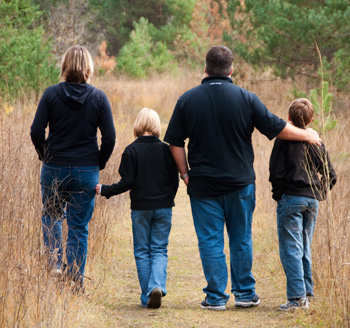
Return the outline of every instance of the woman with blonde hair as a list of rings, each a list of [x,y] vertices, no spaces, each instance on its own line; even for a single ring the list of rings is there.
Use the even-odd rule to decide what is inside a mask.
[[[52,273],[61,273],[65,267],[63,263],[62,228],[63,219],[67,219],[68,233],[66,246],[67,274],[68,278],[75,282],[78,289],[83,289],[84,276],[87,253],[88,225],[93,213],[95,198],[94,188],[99,178],[99,171],[104,168],[113,150],[115,142],[115,131],[111,109],[105,93],[89,84],[90,79],[94,71],[91,55],[85,47],[75,45],[67,50],[63,57],[61,67],[61,82],[46,89],[39,103],[31,129],[31,139],[42,163],[41,176],[41,185],[43,209],[42,214],[42,224],[45,249],[49,255],[49,268]],[[102,135],[100,148],[97,139],[97,128]],[[49,126],[48,136],[45,137],[46,127]]]
[[[108,198],[130,190],[132,224],[134,247],[134,253],[141,291],[141,306],[148,308],[160,308],[162,297],[166,295],[167,262],[167,248],[171,226],[172,210],[179,180],[176,166],[170,152],[169,146],[159,139],[161,128],[158,114],[153,109],[143,108],[138,115],[134,124],[134,135],[137,139],[124,149],[119,169],[121,180],[117,183],[110,185],[96,185],[96,193]]]

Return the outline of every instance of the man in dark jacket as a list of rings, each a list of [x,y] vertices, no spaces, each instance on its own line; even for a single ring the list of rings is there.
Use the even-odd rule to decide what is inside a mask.
[[[317,133],[311,129],[303,130],[296,128],[269,112],[257,96],[233,84],[231,79],[233,58],[231,51],[227,47],[219,46],[210,48],[206,57],[206,77],[200,85],[186,92],[179,98],[170,121],[164,140],[170,144],[172,153],[182,178],[187,185],[204,273],[208,284],[203,291],[208,295],[201,304],[202,308],[214,310],[225,310],[229,295],[225,293],[228,277],[224,250],[224,225],[226,225],[229,238],[231,269],[232,292],[235,296],[237,307],[249,307],[258,305],[261,301],[255,291],[255,280],[251,272],[252,264],[252,239],[251,232],[252,218],[255,205],[255,175],[253,167],[254,156],[251,137],[255,127],[270,139],[277,137],[288,139],[303,140],[313,143],[320,143]],[[188,152],[189,171],[183,142],[189,137]]]

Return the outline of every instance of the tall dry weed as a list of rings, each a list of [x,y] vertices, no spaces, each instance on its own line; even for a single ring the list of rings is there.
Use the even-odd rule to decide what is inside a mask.
[[[43,255],[41,224],[40,163],[30,140],[29,132],[37,104],[27,99],[25,111],[21,103],[15,105],[15,110],[6,115],[1,107],[0,118],[0,209],[0,327],[99,327],[108,326],[108,318],[99,315],[98,305],[104,303],[113,271],[118,276],[118,266],[127,265],[135,272],[134,264],[117,262],[117,255],[121,252],[132,252],[132,242],[130,234],[129,202],[127,194],[107,200],[98,196],[93,217],[89,226],[89,243],[86,273],[86,296],[80,297],[71,294],[68,289],[57,288],[57,282],[46,271]],[[332,202],[332,217],[327,202],[321,203],[313,244],[313,253],[316,300],[314,308],[318,315],[304,318],[308,325],[321,320],[324,327],[349,326],[349,286],[348,281],[350,265],[349,242],[350,211],[349,199],[350,171],[348,163],[350,155],[348,147],[350,134],[348,127],[350,100],[341,94],[335,100],[340,106],[333,108],[339,120],[339,125],[327,138],[328,149],[339,179],[329,198]],[[118,169],[121,155],[126,145],[133,141],[132,124],[139,110],[143,107],[153,108],[159,113],[164,124],[168,122],[177,99],[185,91],[198,84],[203,76],[197,72],[187,72],[177,76],[153,76],[146,80],[130,80],[122,78],[95,78],[92,84],[105,91],[111,104],[117,132],[116,148],[105,170],[100,173],[101,183],[113,183],[119,180]],[[255,153],[255,169],[257,177],[257,206],[254,219],[255,242],[269,243],[272,256],[278,256],[276,225],[275,204],[271,197],[267,165],[273,143],[255,131],[253,138]],[[291,95],[292,83],[266,78],[262,80],[251,75],[248,80],[235,82],[257,94],[272,112],[287,120],[287,108],[292,99]]]
[[[0,327],[83,327],[94,321],[103,322],[101,318],[93,319],[95,313],[86,311],[86,303],[89,298],[102,298],[103,285],[108,274],[115,269],[116,264],[114,260],[117,252],[125,246],[124,232],[120,230],[121,222],[129,223],[128,205],[128,194],[107,201],[101,197],[97,198],[95,211],[89,227],[89,243],[85,282],[88,296],[81,298],[72,295],[68,288],[62,288],[47,271],[43,248],[41,224],[40,162],[31,142],[29,132],[37,104],[28,97],[25,103],[17,102],[9,112],[1,108],[0,114],[0,206],[1,210],[0,219]],[[185,78],[183,83],[179,83],[180,79],[175,81],[169,76],[136,81],[112,78],[105,80],[96,78],[92,83],[106,92],[111,104],[117,132],[117,141],[115,150],[106,168],[100,175],[100,181],[104,183],[113,183],[119,180],[118,169],[121,155],[126,145],[133,140],[132,123],[141,107],[154,108],[167,121],[178,96],[192,85]],[[64,222],[64,235],[68,234]]]
[[[350,272],[350,192],[349,188],[350,180],[350,168],[348,163],[350,156],[349,142],[350,134],[349,126],[350,116],[350,100],[348,96],[336,92],[334,102],[334,112],[339,123],[333,131],[318,131],[326,145],[332,163],[338,176],[338,180],[334,188],[328,195],[327,200],[321,202],[312,246],[313,264],[313,270],[316,298],[312,305],[317,312],[316,316],[305,317],[305,321],[312,325],[317,324],[323,327],[350,327],[350,285],[348,281]],[[254,137],[255,161],[255,169],[257,176],[257,202],[255,226],[259,228],[254,231],[266,234],[269,230],[259,229],[271,225],[276,228],[276,204],[272,201],[270,192],[271,188],[268,182],[268,166],[269,156],[271,152],[272,142],[266,142],[266,138],[255,132]],[[292,84],[284,81],[264,79],[259,82],[254,82],[254,77],[251,77],[251,83],[245,86],[251,91],[256,93],[272,112],[287,120],[288,106],[293,99],[291,94]],[[277,233],[271,238],[277,247]]]

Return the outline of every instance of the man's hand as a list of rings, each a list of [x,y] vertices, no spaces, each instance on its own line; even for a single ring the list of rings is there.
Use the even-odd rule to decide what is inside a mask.
[[[183,147],[179,147],[172,145],[170,145],[170,149],[173,157],[180,173],[183,176],[189,173],[187,172],[189,171],[187,162],[185,149]],[[187,178],[182,179],[186,185],[187,186],[189,182],[189,179],[188,175],[185,177]]]
[[[310,144],[317,144],[319,147],[321,144],[321,139],[316,131],[311,128],[307,128],[306,130],[307,134],[307,139],[306,141]]]
[[[321,140],[317,132],[311,128],[303,129],[294,126],[288,123],[287,123],[285,127],[277,136],[279,138],[284,140],[305,141],[311,144],[316,144],[320,146],[321,144]]]
[[[188,176],[184,179],[183,180],[186,186],[188,185],[189,181],[189,176]]]

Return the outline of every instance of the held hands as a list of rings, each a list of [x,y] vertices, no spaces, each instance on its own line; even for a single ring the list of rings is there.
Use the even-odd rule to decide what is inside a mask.
[[[102,185],[101,184],[97,184],[95,187],[95,190],[96,194],[101,194],[101,187]]]
[[[306,130],[307,134],[307,142],[311,144],[318,144],[316,145],[321,146],[321,139],[316,131],[311,128],[307,128]]]

